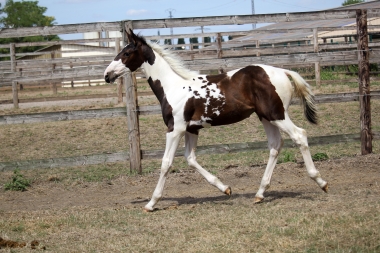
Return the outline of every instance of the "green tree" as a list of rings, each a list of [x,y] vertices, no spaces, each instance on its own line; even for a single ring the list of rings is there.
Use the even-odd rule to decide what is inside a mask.
[[[0,7],[0,14],[4,14],[0,18],[0,28],[11,28],[28,27],[47,26],[51,26],[55,24],[55,18],[51,16],[45,16],[44,14],[48,8],[44,7],[38,6],[38,1],[27,1],[15,2],[12,0],[7,0],[3,8]],[[56,35],[48,35],[46,36],[34,36],[11,38],[4,38],[0,39],[0,44],[18,43],[25,42],[33,42],[46,41],[59,40],[60,38]],[[16,52],[32,52],[42,47],[30,46],[32,47],[16,47]],[[0,49],[0,53],[9,53],[9,49]]]
[[[342,4],[342,6],[345,6],[355,4],[364,2],[364,0],[345,0]]]

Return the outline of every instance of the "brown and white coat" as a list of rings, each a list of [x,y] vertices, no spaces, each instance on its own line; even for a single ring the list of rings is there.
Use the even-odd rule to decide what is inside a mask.
[[[195,153],[200,128],[236,123],[249,117],[252,113],[256,113],[264,126],[268,139],[270,154],[266,169],[254,201],[261,202],[264,198],[264,192],[269,186],[271,177],[282,143],[281,130],[287,133],[300,147],[308,174],[323,190],[327,192],[327,183],[322,179],[311,158],[305,130],[299,128],[293,124],[288,115],[288,107],[293,96],[299,97],[302,102],[306,118],[312,123],[317,123],[316,109],[314,105],[313,95],[309,86],[299,74],[289,70],[263,65],[250,65],[243,68],[216,75],[200,75],[185,68],[182,63],[169,51],[156,44],[147,43],[144,38],[136,35],[131,30],[128,37],[130,43],[118,54],[105,71],[104,75],[107,82],[111,82],[128,71],[134,71],[139,68],[143,70],[153,91],[161,105],[163,119],[167,127],[165,154],[162,161],[160,178],[150,201],[145,207],[145,211],[153,211],[155,205],[162,196],[166,178],[173,161],[180,139],[185,135],[185,156],[189,165],[201,173],[209,183],[228,195],[232,192],[230,187],[224,184],[216,177],[208,172],[197,163]],[[288,76],[292,77],[294,84],[290,82]]]

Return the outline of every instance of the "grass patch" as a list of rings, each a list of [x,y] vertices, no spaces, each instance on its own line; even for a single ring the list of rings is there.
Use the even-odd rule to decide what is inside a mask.
[[[25,191],[28,189],[26,188],[30,186],[30,180],[26,179],[20,172],[18,169],[15,170],[10,182],[5,183],[4,189],[6,190],[15,191]]]
[[[325,153],[317,153],[313,155],[312,156],[313,161],[320,161],[327,160],[329,158],[327,154]]]

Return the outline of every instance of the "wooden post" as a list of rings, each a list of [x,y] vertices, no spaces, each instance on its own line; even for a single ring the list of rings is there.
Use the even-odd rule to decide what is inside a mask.
[[[142,175],[141,158],[140,133],[139,128],[139,121],[137,109],[137,87],[131,72],[129,72],[124,76],[124,80],[126,95],[127,122],[128,124],[129,151],[130,168],[131,172],[137,172]],[[131,22],[125,22],[123,26],[123,43],[125,43],[125,31],[133,28]]]
[[[218,58],[222,58],[222,40],[221,33],[217,33],[217,56]]]
[[[315,76],[316,86],[319,87],[320,87],[321,83],[320,68],[320,62],[315,62]],[[318,30],[319,29],[315,28],[313,30],[313,38],[314,52],[317,53],[319,52],[318,37]]]
[[[256,47],[257,49],[260,48],[260,44],[259,40],[256,40]],[[256,55],[258,58],[260,56],[260,52],[257,52]]]
[[[14,108],[17,109],[19,108],[18,91],[18,82],[16,81],[12,81],[12,86],[13,100]]]
[[[358,67],[359,89],[360,112],[361,132],[361,152],[363,156],[372,152],[372,143],[371,120],[370,95],[369,62],[368,36],[367,21],[367,10],[357,10],[356,13],[357,35],[358,37],[358,52],[359,60]]]
[[[10,43],[10,51],[11,67],[11,72],[16,72],[16,56],[15,43]]]
[[[136,101],[137,96],[135,86],[133,80],[132,73],[129,72],[125,75],[124,80],[126,95],[127,120],[128,126],[129,147],[129,152],[130,168],[131,172],[137,172],[140,174],[142,173],[141,162],[141,151],[140,142],[139,121],[137,109],[137,99]]]
[[[122,86],[123,88],[123,77],[122,77],[118,79],[117,80],[117,91],[118,103],[122,103],[123,101]],[[115,38],[115,54],[117,55],[120,51],[120,38]]]
[[[52,85],[52,90],[54,95],[57,95],[57,88],[56,81],[55,83],[53,79],[53,82],[50,82],[51,87]],[[55,58],[55,54],[53,51],[51,54],[51,59],[54,59]],[[52,65],[52,70],[53,72],[56,67],[56,65],[54,62]]]

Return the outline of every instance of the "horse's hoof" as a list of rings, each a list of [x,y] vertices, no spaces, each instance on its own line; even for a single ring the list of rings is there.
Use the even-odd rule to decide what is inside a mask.
[[[224,192],[226,195],[231,196],[232,192],[231,187],[228,186],[228,187]]]
[[[258,204],[262,202],[263,202],[264,198],[259,197],[255,197],[254,202],[254,204]]]
[[[143,212],[148,213],[152,212],[155,210],[153,209],[149,209],[151,208],[144,207],[143,210]]]
[[[328,193],[328,185],[326,182],[326,184],[323,188],[322,186],[322,190],[326,193]]]

